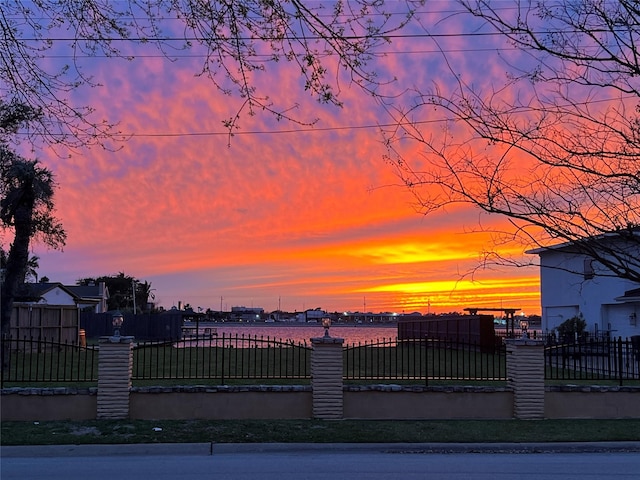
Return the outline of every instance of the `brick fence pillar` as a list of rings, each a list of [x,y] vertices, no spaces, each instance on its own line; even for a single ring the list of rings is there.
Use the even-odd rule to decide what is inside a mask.
[[[312,338],[311,379],[313,405],[313,417],[319,419],[343,419],[343,361],[342,346],[345,339],[332,337],[325,335],[324,337]]]
[[[97,413],[97,419],[124,419],[129,417],[129,396],[132,384],[133,350],[133,337],[119,336],[101,337],[99,341],[98,372]]]
[[[507,355],[507,370],[508,386],[513,390],[514,398],[514,417],[518,419],[544,419],[544,401],[545,397],[544,374],[545,370],[544,357],[544,345],[543,340],[523,339],[506,339]]]

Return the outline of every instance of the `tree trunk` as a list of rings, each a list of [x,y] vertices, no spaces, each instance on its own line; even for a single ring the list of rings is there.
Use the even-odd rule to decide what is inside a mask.
[[[25,266],[28,261],[29,246],[33,228],[33,215],[34,201],[31,196],[31,201],[27,201],[15,210],[15,237],[10,249],[7,261],[4,281],[2,285],[0,308],[0,329],[2,341],[2,347],[1,360],[3,369],[8,366],[10,351],[8,340],[10,332],[10,324],[14,300]]]

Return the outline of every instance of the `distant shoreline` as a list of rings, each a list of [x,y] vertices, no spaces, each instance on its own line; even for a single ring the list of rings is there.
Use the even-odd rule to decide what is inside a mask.
[[[184,324],[198,325],[200,327],[232,326],[237,327],[285,327],[308,328],[323,328],[320,323],[283,322],[220,322],[198,321],[189,321]],[[397,322],[391,322],[389,323],[364,323],[360,324],[348,323],[332,323],[331,328],[349,327],[366,328],[382,328],[386,327],[393,328],[397,328]]]

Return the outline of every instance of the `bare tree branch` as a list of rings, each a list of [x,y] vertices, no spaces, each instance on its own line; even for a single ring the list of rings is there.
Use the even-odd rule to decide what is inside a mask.
[[[415,103],[406,109],[386,106],[398,123],[398,129],[387,133],[388,156],[426,214],[453,204],[464,204],[510,219],[512,230],[503,233],[512,241],[519,242],[525,249],[567,242],[573,250],[599,261],[614,275],[640,282],[639,236],[640,216],[640,65],[639,60],[640,12],[637,2],[563,1],[517,2],[515,9],[494,8],[489,0],[460,2],[470,13],[503,36],[519,55],[503,58],[508,71],[503,85],[481,88],[466,82],[449,62],[451,83],[436,83],[431,89],[415,88]],[[410,121],[424,112],[442,124],[440,132],[426,134],[418,123]],[[619,240],[607,248],[591,240],[614,234]],[[486,253],[485,261],[512,262],[492,252]],[[420,151],[420,158],[406,152]]]
[[[316,119],[309,115],[294,115],[295,101],[288,105],[274,105],[266,91],[258,90],[254,74],[265,70],[269,64],[285,61],[296,64],[304,81],[304,89],[323,103],[341,106],[338,78],[341,72],[348,72],[352,82],[372,91],[380,80],[368,65],[377,48],[388,42],[385,36],[405,26],[423,0],[405,0],[386,4],[378,0],[345,0],[326,2],[251,0],[190,1],[186,0],[90,0],[79,2],[72,0],[40,0],[36,2],[20,2],[0,0],[0,97],[30,106],[42,112],[41,121],[31,133],[43,137],[49,145],[64,144],[71,147],[89,144],[107,145],[106,140],[125,139],[114,123],[93,120],[95,113],[90,106],[73,104],[69,94],[81,86],[98,86],[97,81],[86,73],[81,60],[85,57],[105,56],[134,60],[136,54],[154,48],[170,60],[187,51],[202,56],[201,69],[193,73],[210,79],[213,87],[226,95],[233,95],[243,99],[239,110],[221,121],[231,134],[238,126],[242,114],[254,115],[261,110],[297,123],[313,124]],[[70,62],[61,66],[46,60],[59,51],[70,53]]]

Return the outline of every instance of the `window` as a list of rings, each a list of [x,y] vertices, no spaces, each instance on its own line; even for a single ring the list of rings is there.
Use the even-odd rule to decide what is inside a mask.
[[[586,280],[593,279],[595,276],[595,272],[593,266],[593,260],[589,258],[585,258],[587,259],[584,259],[584,268],[583,273],[585,281]]]

